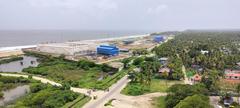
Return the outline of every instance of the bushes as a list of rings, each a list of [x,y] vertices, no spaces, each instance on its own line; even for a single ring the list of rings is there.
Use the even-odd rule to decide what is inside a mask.
[[[59,81],[60,83],[70,85],[76,87],[95,88],[108,88],[110,83],[106,83],[104,82],[109,81],[108,76],[107,72],[116,72],[116,69],[113,68],[106,64],[96,64],[93,62],[86,60],[81,60],[77,62],[75,61],[71,61],[63,59],[63,57],[59,58],[53,57],[42,57],[44,59],[37,67],[33,67],[25,68],[23,71],[31,74],[35,74],[45,76],[55,81]],[[98,79],[102,74],[104,78],[102,81],[98,81]],[[114,77],[109,77],[109,78],[113,78],[114,80]],[[102,87],[99,86],[101,85]]]
[[[196,94],[197,95],[190,96],[186,98],[176,105],[174,108],[213,108],[209,103],[209,98],[207,96]]]
[[[57,87],[45,85],[38,83],[34,83],[36,84],[32,84],[30,88],[31,89],[31,93],[26,96],[22,99],[17,102],[15,106],[16,107],[27,107],[40,108],[38,107],[45,108],[57,108],[61,107],[67,103],[72,101],[76,99],[78,96],[78,94],[73,92],[69,90],[62,90],[61,87]]]
[[[86,70],[90,70],[89,69],[94,67],[97,65],[95,63],[87,60],[80,60],[79,62],[78,60],[77,66],[82,69]]]
[[[165,100],[166,102],[166,104],[167,108],[173,108],[175,106],[182,100],[189,96],[191,96],[195,94],[199,94],[206,95],[208,94],[208,91],[203,84],[187,85],[181,84],[177,84],[175,85],[174,85],[168,89],[168,94]]]
[[[23,57],[13,56],[11,57],[6,59],[0,60],[0,64],[4,64],[9,63],[14,61],[23,60]]]
[[[7,83],[29,83],[30,81],[29,80],[22,77],[16,77],[4,76],[0,76],[0,82]]]
[[[124,88],[122,92],[123,94],[135,96],[144,94],[145,93],[150,91],[150,88],[142,85],[139,83],[134,83],[132,82],[128,84],[127,87]]]
[[[47,88],[47,86],[39,83],[33,83],[33,85],[32,83],[30,87],[31,93],[35,93],[40,91],[46,88]]]
[[[139,57],[135,59],[134,58],[133,65],[139,66],[137,65],[140,65],[143,61],[144,63],[144,58],[143,57]]]

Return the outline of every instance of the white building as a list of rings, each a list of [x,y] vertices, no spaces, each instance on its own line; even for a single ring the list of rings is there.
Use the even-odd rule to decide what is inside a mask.
[[[41,52],[43,52],[55,54],[73,55],[84,55],[92,53],[96,52],[95,51],[97,46],[98,45],[93,42],[89,41],[81,41],[77,42],[71,42],[59,43],[55,43],[41,44],[37,45],[37,50]]]

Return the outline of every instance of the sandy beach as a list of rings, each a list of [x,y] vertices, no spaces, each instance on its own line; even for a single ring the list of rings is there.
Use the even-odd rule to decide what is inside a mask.
[[[38,46],[36,45],[24,45],[26,46],[21,46],[5,47],[0,47],[0,58],[5,57],[7,57],[15,55],[21,55],[23,54],[22,49],[27,48],[33,48]],[[134,38],[139,38],[143,37],[150,36],[150,34],[144,34],[142,35],[137,35],[127,36],[123,36],[112,38],[95,39],[93,40],[82,40],[81,42],[87,41],[85,42],[92,41],[94,42],[105,41],[120,40]]]

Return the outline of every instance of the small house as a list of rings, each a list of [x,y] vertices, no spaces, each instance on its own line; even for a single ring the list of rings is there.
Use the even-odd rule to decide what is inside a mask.
[[[170,69],[166,67],[162,68],[160,68],[158,72],[158,73],[162,74],[160,73],[166,73],[164,72],[169,73],[170,73]]]
[[[210,52],[206,50],[201,50],[201,54],[208,54]]]
[[[237,74],[233,73],[228,73],[230,74],[225,74],[225,79],[232,80],[240,80],[240,74],[235,73]]]
[[[192,78],[192,80],[194,83],[199,82],[200,82],[202,77],[198,74],[195,74]]]
[[[240,80],[240,70],[238,70],[226,69],[224,73],[225,73],[225,79],[232,80]]]
[[[161,57],[163,58],[159,58],[159,62],[163,65],[167,65],[168,58],[166,57]]]
[[[203,72],[203,70],[202,66],[198,65],[191,65],[192,69],[193,69],[198,72]]]

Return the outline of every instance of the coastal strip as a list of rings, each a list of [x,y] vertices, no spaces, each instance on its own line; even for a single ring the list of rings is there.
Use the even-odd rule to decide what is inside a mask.
[[[19,46],[5,47],[0,47],[0,58],[2,58],[12,56],[20,55],[25,54],[22,51],[22,49],[31,48],[37,47],[37,45],[27,45],[23,46]],[[143,38],[151,35],[149,34],[142,34],[144,35],[139,35],[123,36],[111,38],[96,39],[94,40],[81,40],[79,41],[85,42],[83,41],[90,42],[88,41],[97,42],[108,41],[121,40],[135,38]],[[78,40],[73,40],[74,43],[76,41],[77,43]]]

